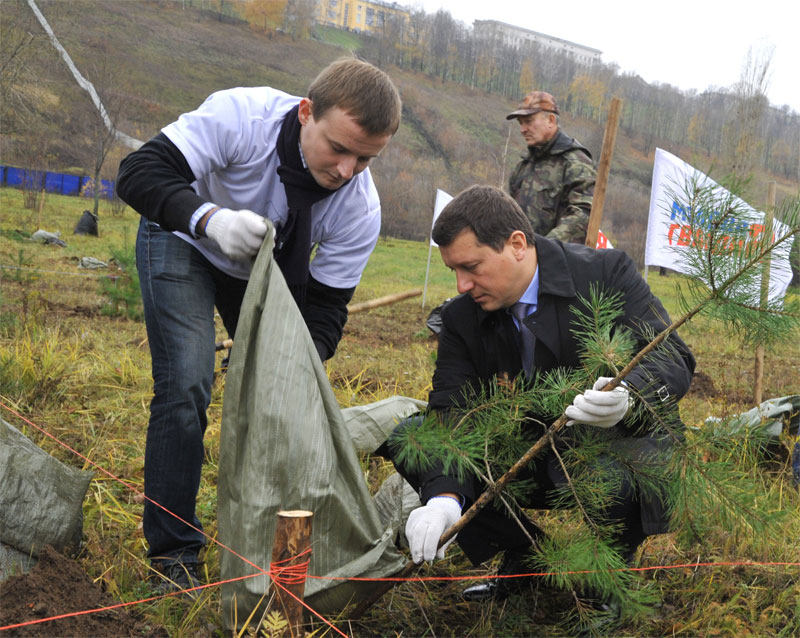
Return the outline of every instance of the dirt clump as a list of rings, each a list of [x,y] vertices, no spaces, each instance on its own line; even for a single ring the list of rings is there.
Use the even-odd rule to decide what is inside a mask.
[[[690,395],[694,395],[701,398],[708,398],[718,396],[719,394],[712,378],[708,375],[701,371],[697,370],[694,374],[688,393]]]
[[[75,612],[98,609],[118,603],[93,582],[77,562],[62,555],[50,547],[45,547],[40,554],[38,563],[29,573],[9,578],[0,584],[0,627],[19,624],[24,625],[3,632],[3,637],[66,636],[78,638],[88,637],[97,638],[107,637],[168,638],[168,632],[162,627],[153,627],[140,621],[126,608],[118,608],[27,625],[23,623]]]

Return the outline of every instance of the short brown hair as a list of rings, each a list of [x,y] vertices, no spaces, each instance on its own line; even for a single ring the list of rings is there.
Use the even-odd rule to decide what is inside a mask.
[[[398,90],[385,72],[366,62],[350,57],[338,59],[323,69],[310,85],[308,91],[308,97],[312,103],[312,114],[315,120],[321,119],[329,109],[338,107],[350,115],[368,135],[394,134],[399,127],[402,105]]]
[[[447,247],[465,230],[471,230],[481,244],[488,245],[496,251],[501,251],[506,241],[514,231],[519,230],[525,234],[528,244],[532,246],[535,242],[534,232],[530,222],[516,201],[503,191],[493,186],[475,185],[464,190],[446,205],[435,222],[432,232],[432,238],[438,245]]]

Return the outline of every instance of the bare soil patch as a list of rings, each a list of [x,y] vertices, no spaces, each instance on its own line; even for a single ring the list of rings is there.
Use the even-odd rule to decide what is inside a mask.
[[[397,348],[406,346],[415,341],[429,338],[435,341],[435,335],[424,325],[432,309],[431,305],[422,310],[419,297],[414,299],[358,313],[350,314],[344,330],[344,334],[356,340],[365,348],[391,345]]]
[[[47,546],[42,552],[36,566],[27,574],[12,577],[0,584],[0,627],[35,621],[78,611],[98,609],[116,604],[115,600],[92,581],[77,561],[68,558]],[[36,637],[49,636],[68,636],[76,638],[128,637],[145,638],[168,638],[168,632],[162,627],[154,627],[139,620],[124,607],[23,626],[5,631],[2,636]]]
[[[692,379],[688,394],[703,398],[713,397],[718,395],[718,391],[713,380],[710,376],[699,370],[696,370]]]

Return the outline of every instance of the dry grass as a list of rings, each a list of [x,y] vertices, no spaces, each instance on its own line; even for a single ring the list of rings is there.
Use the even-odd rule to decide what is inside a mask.
[[[136,490],[142,490],[144,440],[151,384],[144,324],[126,319],[103,316],[97,278],[75,276],[80,255],[108,259],[111,246],[132,242],[139,217],[129,210],[117,218],[101,208],[101,238],[76,237],[70,233],[85,204],[81,200],[51,196],[45,206],[46,230],[60,230],[68,246],[62,249],[19,240],[12,230],[34,230],[31,213],[22,209],[19,192],[0,188],[0,264],[35,270],[0,269],[0,399]],[[642,585],[654,591],[661,602],[648,618],[631,620],[622,628],[626,636],[788,636],[800,630],[800,589],[797,567],[741,565],[646,571],[641,574]],[[351,317],[337,355],[326,366],[341,407],[366,403],[396,394],[426,399],[435,353],[435,342],[423,322],[432,306],[455,293],[452,279],[434,253],[425,310],[419,297]],[[557,612],[570,606],[568,598],[543,586],[535,599],[516,599],[484,606],[466,604],[457,596],[463,585],[457,582],[432,582],[401,585],[388,594],[358,623],[339,625],[353,636],[478,636],[569,635]],[[117,598],[128,602],[147,597],[145,543],[139,527],[142,506],[126,486],[98,472],[91,484],[84,506],[85,542],[79,559],[87,572]],[[710,561],[797,562],[800,533],[799,499],[784,462],[763,468],[763,499],[787,513],[779,541],[730,535],[720,530],[699,542],[681,542],[672,534],[647,540],[640,561],[644,567]],[[687,424],[700,426],[707,415],[727,416],[750,408],[753,356],[713,325],[698,320],[681,332],[695,353],[706,385],[694,388],[680,405]],[[424,285],[427,244],[382,239],[365,275],[354,302]],[[218,591],[211,589],[191,606],[171,599],[141,606],[149,622],[163,625],[176,637],[211,635],[223,625]],[[213,391],[198,513],[212,539],[216,534],[216,483],[223,377],[219,377]],[[769,355],[764,387],[766,398],[798,393],[800,346],[796,341]],[[492,566],[474,569],[455,547],[446,559],[422,570],[423,575],[479,575]],[[2,417],[20,427],[48,452],[74,466],[90,465],[2,410]],[[660,277],[651,272],[650,283],[672,313],[676,311],[671,290],[678,276]],[[376,486],[391,469],[385,462],[364,458],[365,475]],[[208,582],[219,578],[218,551],[212,543],[203,560]],[[568,524],[560,513],[536,513],[543,526],[555,529]],[[315,635],[330,635],[318,624]]]

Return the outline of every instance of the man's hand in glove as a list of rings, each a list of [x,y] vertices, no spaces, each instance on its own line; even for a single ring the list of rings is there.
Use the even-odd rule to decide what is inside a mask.
[[[455,538],[451,539],[437,551],[437,547],[442,534],[454,524],[461,516],[462,507],[458,499],[453,497],[440,495],[432,497],[425,506],[413,510],[408,519],[405,530],[413,562],[419,565],[423,560],[432,561],[436,558],[443,559],[445,555],[445,550]]]
[[[235,261],[247,261],[253,258],[260,248],[268,227],[268,223],[266,219],[249,210],[234,211],[226,208],[221,208],[211,214],[205,226],[206,236],[217,242],[224,254]]]
[[[603,428],[610,428],[622,420],[629,408],[629,390],[622,384],[610,391],[599,391],[613,379],[609,377],[600,377],[595,383],[592,390],[588,390],[575,397],[574,401],[565,411],[565,415],[572,420],[567,422],[568,427],[578,422]]]

